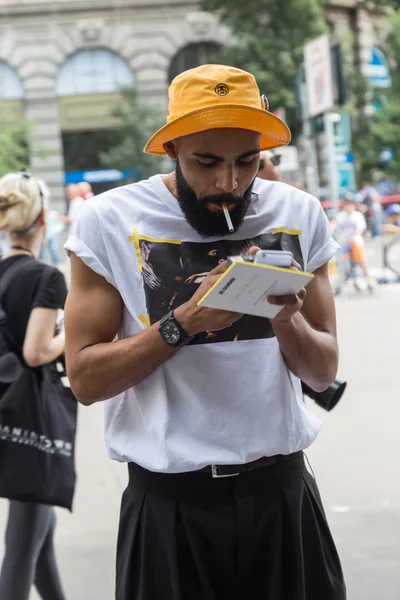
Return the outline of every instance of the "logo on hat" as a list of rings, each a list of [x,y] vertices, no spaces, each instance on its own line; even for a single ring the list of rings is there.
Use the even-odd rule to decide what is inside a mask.
[[[220,83],[215,88],[215,93],[221,96],[225,96],[229,94],[229,89],[227,85],[226,84]]]

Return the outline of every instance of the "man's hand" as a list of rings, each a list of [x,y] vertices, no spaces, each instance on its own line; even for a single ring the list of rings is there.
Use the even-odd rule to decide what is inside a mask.
[[[213,270],[208,274],[198,289],[189,301],[177,308],[174,312],[175,317],[188,335],[194,335],[206,331],[215,332],[229,327],[235,322],[241,318],[242,314],[199,306],[198,303],[227,269],[227,262],[223,261]]]
[[[274,319],[271,319],[272,323],[289,321],[295,313],[301,312],[306,296],[306,291],[304,288],[296,295],[274,296],[267,297],[268,302],[274,305],[283,306],[283,308]],[[293,260],[290,268],[295,271],[302,272],[301,266],[294,260]],[[249,249],[249,255],[255,255],[260,249],[254,246]]]
[[[280,305],[284,307],[272,321],[272,323],[289,321],[293,316],[295,314],[302,311],[303,306],[307,293],[305,287],[296,295],[274,296],[268,297],[268,302],[275,305]],[[301,272],[301,267],[294,259],[290,268],[295,271]]]
[[[315,391],[320,392],[328,388],[336,376],[338,364],[338,352],[336,334],[335,304],[329,279],[328,263],[314,271],[315,278],[309,283],[307,290],[301,290],[298,295],[267,298],[272,304],[283,305],[283,309],[271,322],[283,356],[287,366],[290,371]],[[301,271],[300,266],[295,262],[290,266],[294,270]],[[259,248],[254,247],[250,249],[250,254],[255,254]]]
[[[338,364],[338,350],[336,338],[336,327],[335,304],[329,279],[328,262],[314,272],[314,278],[307,287],[307,292],[303,289],[295,296],[274,296],[268,299],[271,304],[284,305],[283,309],[271,322],[284,359],[289,370],[316,392],[321,392],[331,385],[336,376]],[[294,261],[290,267],[296,271],[301,271],[301,267]],[[260,249],[254,246],[248,252],[253,255]]]

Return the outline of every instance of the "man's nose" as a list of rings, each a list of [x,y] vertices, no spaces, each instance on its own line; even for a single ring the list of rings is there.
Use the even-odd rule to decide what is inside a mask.
[[[234,191],[238,186],[237,176],[236,172],[234,168],[224,168],[219,171],[215,184],[215,187],[220,190],[221,190],[225,193],[230,193]]]

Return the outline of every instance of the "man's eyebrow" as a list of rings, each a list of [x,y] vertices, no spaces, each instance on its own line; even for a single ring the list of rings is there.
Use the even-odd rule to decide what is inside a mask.
[[[193,155],[199,158],[214,160],[219,162],[223,162],[224,161],[223,157],[209,153],[200,153],[194,152]]]
[[[260,153],[260,149],[258,147],[257,149],[253,149],[246,152],[236,157],[236,160],[241,160],[248,157],[255,155]]]
[[[193,155],[199,158],[207,159],[212,160],[219,162],[224,162],[225,159],[223,157],[216,155],[212,153],[202,153],[194,152]],[[260,153],[260,149],[258,147],[257,149],[253,149],[246,152],[236,157],[235,160],[243,160],[243,159]]]

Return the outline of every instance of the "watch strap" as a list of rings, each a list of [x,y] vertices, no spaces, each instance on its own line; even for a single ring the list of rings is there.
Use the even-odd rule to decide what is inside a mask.
[[[182,347],[186,345],[192,341],[197,335],[189,336],[179,322],[175,319],[174,314],[174,310],[172,310],[164,316],[160,321],[159,329],[161,331],[164,324],[169,321],[173,321],[181,333],[181,337],[178,343],[175,344],[174,347]],[[164,340],[168,343],[164,336],[162,336]]]

